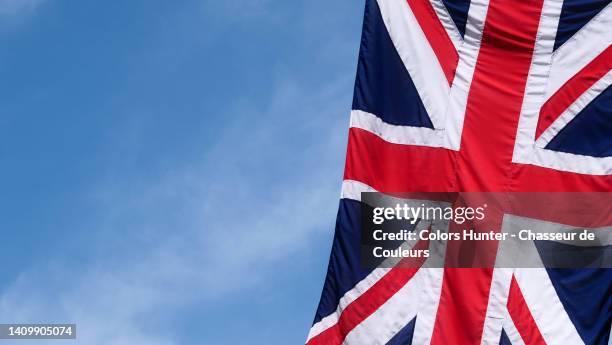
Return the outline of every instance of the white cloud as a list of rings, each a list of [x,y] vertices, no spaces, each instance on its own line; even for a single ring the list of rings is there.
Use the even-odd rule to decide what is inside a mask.
[[[22,15],[30,13],[39,7],[45,0],[0,0],[0,16],[11,16]]]
[[[107,211],[107,217],[91,222],[89,231],[108,234],[109,238],[103,238],[101,252],[105,253],[86,266],[61,260],[51,261],[25,273],[2,293],[0,300],[0,320],[15,322],[39,322],[43,320],[78,323],[79,340],[74,344],[100,345],[135,344],[171,345],[173,341],[155,332],[147,331],[144,326],[165,309],[199,301],[210,303],[229,294],[247,291],[275,273],[275,265],[307,250],[317,236],[330,237],[336,209],[340,178],[338,163],[342,154],[346,132],[345,116],[338,116],[344,109],[343,93],[349,88],[350,80],[341,79],[313,93],[288,78],[278,83],[275,93],[265,109],[256,109],[245,100],[234,112],[249,112],[256,121],[247,121],[242,117],[227,128],[202,161],[163,174],[150,180],[123,180],[121,174],[109,174],[113,177],[98,187],[99,208]],[[112,237],[131,243],[127,250],[113,243]],[[285,166],[287,175],[267,169]]]
[[[75,344],[98,345],[123,344],[174,345],[176,339],[148,327],[176,307],[196,303],[213,303],[260,286],[275,275],[278,263],[308,253],[318,238],[330,243],[337,208],[350,102],[348,97],[353,79],[352,66],[345,66],[349,72],[341,71],[330,75],[328,85],[305,85],[297,72],[278,67],[274,85],[261,85],[273,91],[266,103],[245,98],[232,100],[234,108],[222,111],[227,120],[210,147],[202,148],[203,154],[182,166],[170,166],[164,171],[154,174],[125,174],[124,169],[135,161],[146,130],[146,116],[138,117],[111,141],[119,143],[110,148],[114,155],[105,176],[92,193],[102,216],[84,225],[83,231],[92,234],[91,242],[95,244],[86,262],[74,262],[60,254],[24,272],[17,280],[0,291],[0,322],[78,322],[78,336]],[[0,0],[0,13],[8,13],[9,4],[13,4],[12,14],[33,11],[43,0],[24,0],[31,5],[13,5],[19,0]],[[340,36],[331,35],[329,43],[316,43],[317,55],[329,55],[333,45],[344,44]],[[267,0],[255,1],[253,11],[259,11]]]

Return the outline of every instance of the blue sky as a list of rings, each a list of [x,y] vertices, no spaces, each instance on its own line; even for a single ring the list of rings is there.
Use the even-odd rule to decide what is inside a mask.
[[[361,1],[287,1],[283,0],[181,1],[142,0],[122,1],[0,0],[0,207],[0,322],[77,322],[79,339],[68,344],[158,345],[183,344],[298,344],[304,341],[318,301],[328,259],[339,195],[363,7]]]

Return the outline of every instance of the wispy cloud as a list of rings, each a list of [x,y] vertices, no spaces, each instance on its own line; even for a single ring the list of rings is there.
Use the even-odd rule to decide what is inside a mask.
[[[35,10],[47,0],[0,0],[0,16],[19,16],[31,13]]]
[[[202,159],[186,167],[170,171],[148,180],[121,180],[121,175],[110,174],[111,179],[102,181],[95,193],[100,210],[105,210],[106,216],[90,223],[88,231],[106,235],[97,249],[101,254],[84,267],[62,259],[53,260],[22,274],[16,282],[3,291],[0,301],[0,320],[31,322],[44,320],[75,321],[79,324],[79,344],[151,344],[158,345],[174,344],[172,339],[147,329],[147,325],[166,308],[196,301],[210,303],[224,296],[248,290],[276,274],[275,267],[281,261],[304,253],[312,244],[313,237],[329,234],[335,211],[340,177],[337,157],[341,155],[345,133],[345,118],[337,115],[345,108],[342,99],[351,80],[341,78],[316,92],[310,92],[291,79],[280,80],[266,107],[257,110],[245,99],[232,112],[249,112],[252,122],[240,117],[228,127]],[[108,239],[112,237],[132,242],[127,249]],[[332,148],[334,160],[324,153]],[[269,169],[285,169],[283,173]]]
[[[81,224],[91,250],[82,261],[75,262],[70,254],[59,253],[25,270],[17,279],[0,290],[0,322],[78,322],[78,338],[75,344],[100,345],[146,344],[151,345],[172,345],[181,343],[173,334],[155,326],[169,317],[176,308],[199,303],[210,309],[216,304],[249,295],[254,289],[268,286],[278,275],[278,265],[296,257],[306,257],[320,240],[330,243],[341,178],[341,162],[345,147],[350,89],[353,79],[352,67],[345,64],[326,76],[326,83],[306,81],[303,73],[280,63],[269,66],[252,66],[269,70],[272,83],[260,86],[271,91],[262,99],[238,92],[228,98],[227,107],[214,114],[200,114],[224,119],[214,131],[206,130],[201,135],[215,134],[198,153],[178,164],[164,165],[152,172],[127,173],[145,142],[148,121],[156,121],[144,115],[126,114],[126,121],[110,140],[108,168],[89,192],[97,216]],[[312,64],[321,63],[346,41],[340,36],[325,33],[330,40],[308,42],[314,51]],[[185,40],[185,56],[190,56],[193,45],[188,42],[193,32],[204,31],[187,23],[178,36]],[[13,8],[14,13],[33,11],[43,0],[28,0],[31,4]],[[266,12],[269,0],[253,2],[252,13]],[[301,18],[303,29],[312,30],[312,23]],[[13,3],[19,0],[0,0],[0,7]],[[309,16],[318,16],[318,8],[314,5]],[[168,35],[161,38],[171,43],[176,35]],[[249,344],[257,343],[253,334]]]

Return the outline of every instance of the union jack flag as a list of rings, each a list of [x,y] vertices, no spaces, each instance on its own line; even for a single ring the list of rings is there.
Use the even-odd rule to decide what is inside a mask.
[[[342,193],[330,261],[323,292],[306,344],[433,344],[437,345],[516,344],[609,344],[612,315],[612,269],[490,268],[367,268],[360,265],[360,205],[362,192],[612,192],[612,4],[607,0],[367,0],[350,123],[349,138]],[[600,247],[609,253],[612,246],[609,235]],[[596,224],[610,231],[610,224]]]

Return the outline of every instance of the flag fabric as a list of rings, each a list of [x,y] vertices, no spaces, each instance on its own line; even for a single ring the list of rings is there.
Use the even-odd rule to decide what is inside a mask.
[[[612,315],[612,269],[562,269],[424,268],[420,269],[368,268],[360,266],[361,192],[612,192],[612,5],[609,0],[366,0],[365,12],[352,109],[343,186],[329,266],[320,302],[306,344],[431,344],[440,345],[513,344],[609,344]],[[601,246],[609,250],[612,243],[605,242]]]

